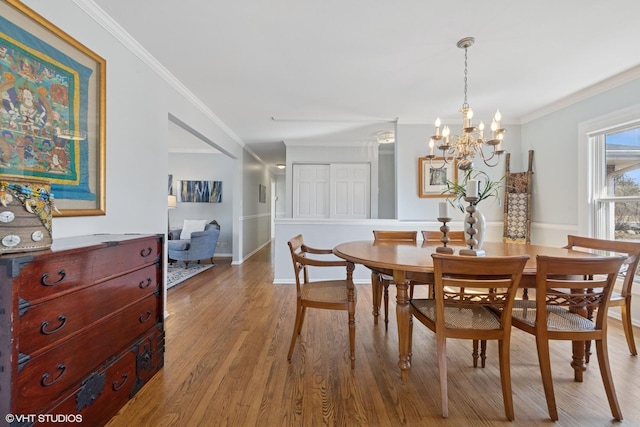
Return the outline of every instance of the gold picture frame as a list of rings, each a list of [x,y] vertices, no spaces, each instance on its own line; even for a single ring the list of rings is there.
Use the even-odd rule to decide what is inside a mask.
[[[458,173],[457,162],[455,159],[448,163],[445,162],[443,157],[436,157],[431,160],[425,157],[420,157],[418,162],[419,178],[419,198],[444,198],[448,197],[444,192],[447,188],[446,181],[456,182],[458,178]]]
[[[43,179],[49,181],[56,206],[60,212],[55,216],[82,216],[105,215],[106,91],[106,61],[88,48],[18,0],[0,0],[0,92],[2,100],[0,106],[0,175],[8,177]]]

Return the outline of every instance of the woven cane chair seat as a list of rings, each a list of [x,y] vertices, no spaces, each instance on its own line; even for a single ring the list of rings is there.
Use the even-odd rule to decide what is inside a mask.
[[[565,308],[558,306],[550,306],[548,305],[546,309],[547,315],[547,327],[549,330],[566,331],[582,331],[595,329],[595,323],[579,314],[571,312]],[[529,300],[515,300],[512,312],[512,317],[517,319],[533,327],[536,319],[536,302]]]

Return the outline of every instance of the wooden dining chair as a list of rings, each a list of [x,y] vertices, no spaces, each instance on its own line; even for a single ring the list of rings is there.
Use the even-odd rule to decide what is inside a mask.
[[[550,417],[554,421],[559,420],[554,392],[550,360],[549,340],[569,340],[579,345],[586,340],[595,340],[598,363],[611,411],[616,420],[623,420],[615,391],[608,358],[607,339],[607,313],[610,303],[610,298],[617,275],[624,260],[623,256],[592,258],[551,257],[538,255],[537,260],[536,287],[536,300],[517,300],[514,304],[512,315],[513,326],[535,336],[542,381]],[[590,309],[595,310],[596,316],[594,321],[587,319],[586,312]]]
[[[291,361],[297,337],[300,335],[307,308],[315,308],[337,310],[344,310],[348,312],[348,320],[350,351],[351,368],[355,368],[355,324],[356,290],[352,279],[354,264],[348,261],[313,258],[307,255],[327,255],[333,253],[331,249],[321,249],[313,248],[304,244],[302,235],[298,235],[288,241],[295,274],[297,295],[296,316],[294,329],[288,354],[288,360]],[[336,280],[310,281],[309,267],[346,267],[346,279]]]
[[[499,361],[502,391],[506,416],[510,420],[514,420],[514,414],[510,370],[510,349],[511,311],[516,293],[528,255],[502,257],[469,257],[439,254],[432,254],[434,265],[435,299],[412,299],[410,305],[410,310],[412,315],[436,334],[437,354],[440,382],[442,417],[448,417],[446,338],[499,340]],[[412,337],[413,321],[410,325],[410,332]],[[466,289],[473,289],[472,294]]]
[[[374,298],[374,323],[377,323],[377,314],[376,310],[378,310],[382,299],[384,302],[384,314],[385,330],[388,330],[388,312],[389,302],[388,289],[390,284],[393,284],[393,278],[392,276],[372,271],[372,290]],[[391,230],[373,230],[374,240],[378,242],[383,241],[404,242],[416,244],[417,240],[417,231]],[[413,283],[410,286],[410,297],[413,297]]]
[[[424,242],[439,242],[443,232],[432,230],[422,230],[421,232]],[[451,242],[466,242],[464,231],[458,230],[448,231],[447,235]]]
[[[473,340],[472,354],[473,366],[478,367],[479,360],[482,368],[486,367],[486,340]],[[423,230],[422,235],[425,242],[440,242],[440,238],[443,234],[439,231]],[[464,231],[455,230],[447,232],[447,236],[450,238],[450,242],[466,242],[466,237]],[[471,292],[470,288],[468,292]]]
[[[630,353],[635,356],[637,352],[634,338],[631,311],[632,293],[632,288],[640,259],[640,242],[627,241],[621,240],[609,240],[578,236],[572,235],[568,235],[566,248],[577,250],[587,250],[591,252],[596,251],[611,254],[622,254],[627,257],[623,263],[619,277],[622,277],[622,284],[620,293],[613,291],[611,297],[610,306],[619,306],[621,311],[621,316],[626,339]],[[590,352],[590,340],[586,344],[586,352],[585,356],[588,363]]]

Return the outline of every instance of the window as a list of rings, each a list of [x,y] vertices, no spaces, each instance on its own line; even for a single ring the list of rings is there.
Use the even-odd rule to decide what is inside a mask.
[[[591,135],[590,140],[592,144],[594,164],[593,188],[594,212],[594,236],[601,238],[614,239],[640,239],[640,123],[612,128]]]

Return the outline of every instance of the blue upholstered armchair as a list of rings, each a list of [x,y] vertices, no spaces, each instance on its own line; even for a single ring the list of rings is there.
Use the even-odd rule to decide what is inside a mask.
[[[175,230],[171,230],[169,234],[168,249],[168,254],[169,262],[178,261],[183,261],[187,267],[189,262],[194,261],[200,262],[200,260],[210,258],[213,265],[213,257],[220,232],[220,226],[215,220],[210,223],[206,224],[203,231],[198,231],[192,232],[189,239],[181,239],[182,229]]]

